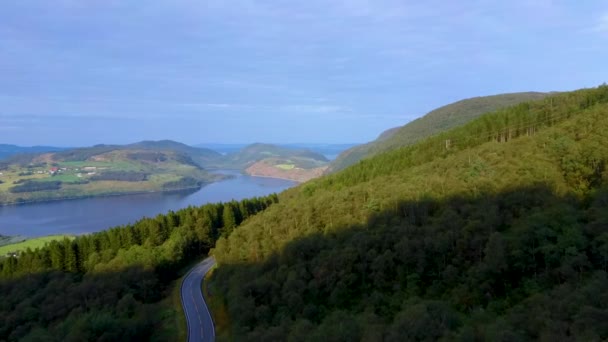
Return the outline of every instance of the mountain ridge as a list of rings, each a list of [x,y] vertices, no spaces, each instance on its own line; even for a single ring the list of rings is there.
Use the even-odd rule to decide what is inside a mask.
[[[510,93],[487,96],[481,96],[460,100],[433,110],[421,117],[411,121],[405,125],[389,129],[381,133],[376,140],[350,149],[340,154],[329,166],[327,173],[336,172],[356,163],[363,159],[371,157],[377,154],[412,144],[420,140],[454,127],[467,123],[483,114],[526,101],[544,98],[551,93],[529,92],[522,92],[518,93]]]

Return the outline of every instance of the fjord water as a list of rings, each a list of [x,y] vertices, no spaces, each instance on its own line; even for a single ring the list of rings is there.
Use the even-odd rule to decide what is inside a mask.
[[[214,202],[237,200],[257,196],[262,196],[282,191],[296,184],[291,181],[242,175],[237,171],[220,171],[235,177],[207,185],[198,190],[183,191],[170,193],[160,193],[105,197],[28,204],[15,206],[0,207],[0,235],[18,235],[32,237],[60,234],[71,234],[75,235],[94,232],[116,226],[135,222],[143,217],[151,217],[190,206],[196,206]]]

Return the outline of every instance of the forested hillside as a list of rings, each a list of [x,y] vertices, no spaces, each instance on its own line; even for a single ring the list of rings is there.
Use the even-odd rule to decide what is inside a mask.
[[[213,253],[220,264],[212,279],[212,293],[221,294],[223,306],[214,308],[228,313],[231,328],[222,336],[237,340],[345,341],[463,340],[604,340],[608,338],[608,170],[608,85],[596,88],[564,93],[503,109],[411,146],[373,157],[334,175],[315,180],[280,194],[280,202],[240,226],[228,237],[219,238]]]
[[[155,151],[161,151],[168,150],[180,152],[190,157],[198,166],[205,168],[219,161],[223,157],[219,152],[206,148],[198,147],[194,147],[170,140],[164,140],[160,141],[144,141],[126,146],[127,148],[136,149],[141,149]]]
[[[177,339],[175,321],[182,311],[173,308],[168,298],[172,283],[178,276],[181,268],[203,257],[219,236],[228,235],[238,224],[275,203],[278,199],[274,194],[267,197],[187,208],[179,211],[144,219],[132,225],[113,228],[103,232],[80,236],[73,240],[55,241],[41,249],[27,250],[16,257],[0,258],[0,341],[173,341]]]
[[[472,98],[463,100],[438,108],[415,120],[403,126],[390,129],[382,133],[377,140],[350,149],[340,154],[336,160],[331,163],[328,172],[335,172],[343,169],[363,159],[385,152],[413,144],[423,139],[464,124],[486,113],[527,101],[542,99],[549,94],[533,92],[514,93]]]

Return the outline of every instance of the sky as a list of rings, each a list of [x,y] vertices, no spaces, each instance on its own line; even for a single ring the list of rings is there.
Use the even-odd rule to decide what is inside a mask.
[[[278,143],[353,143],[370,141],[387,128],[403,125],[437,107],[468,97],[523,91],[563,91],[600,85],[608,79],[608,1],[546,0],[476,1],[344,0],[229,0],[21,0],[0,2],[0,143],[27,145],[86,146],[102,143],[122,144],[143,140],[171,139],[190,144],[271,142]]]

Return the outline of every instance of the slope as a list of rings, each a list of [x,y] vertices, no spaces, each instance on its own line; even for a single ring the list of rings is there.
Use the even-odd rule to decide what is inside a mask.
[[[206,183],[221,179],[222,176],[211,174],[201,168],[190,155],[175,149],[159,149],[152,146],[135,145],[121,146],[100,145],[89,148],[72,149],[54,153],[14,156],[1,164],[0,183],[0,204],[6,204],[108,195],[129,194],[144,192],[155,192],[197,188]]]
[[[192,158],[195,163],[204,168],[219,161],[223,156],[219,153],[211,149],[199,147],[194,147],[181,143],[169,140],[162,140],[160,141],[145,141],[125,146],[128,148],[151,150],[157,151],[162,150],[167,150],[176,151],[187,155]]]
[[[220,238],[213,253],[220,265],[212,278],[212,292],[221,293],[232,324],[232,337],[241,340],[438,340],[554,339],[561,337],[597,340],[608,338],[608,330],[604,318],[608,314],[607,237],[604,229],[608,224],[606,212],[608,176],[608,86],[556,95],[540,101],[522,104],[487,115],[464,126],[413,145],[373,157],[345,171],[316,180],[281,194],[279,203],[239,227],[227,238]]]
[[[336,172],[356,163],[362,159],[384,152],[412,144],[424,138],[464,124],[486,113],[527,101],[541,99],[549,94],[534,92],[524,92],[472,98],[459,101],[436,109],[404,126],[390,129],[382,133],[375,141],[352,148],[340,154],[336,160],[331,163],[328,172]]]
[[[308,159],[312,161],[324,162],[328,162],[327,158],[320,154],[306,149],[298,149],[283,147],[276,145],[259,143],[255,143],[247,146],[236,153],[228,154],[220,164],[216,165],[219,168],[245,169],[255,163],[268,158],[278,158],[287,159],[291,158]]]

